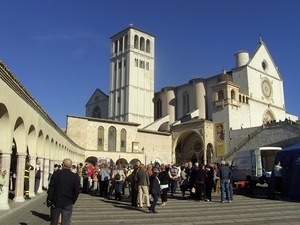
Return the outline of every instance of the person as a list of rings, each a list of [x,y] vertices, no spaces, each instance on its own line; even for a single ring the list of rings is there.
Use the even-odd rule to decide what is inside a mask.
[[[169,177],[168,173],[164,164],[161,164],[160,169],[161,170],[158,176],[158,177],[160,181],[161,197],[162,201],[161,206],[166,206],[167,204],[167,194],[169,186],[168,184],[169,182]]]
[[[129,181],[131,186],[131,206],[136,207],[138,207],[137,200],[138,192],[137,188],[137,184],[135,180],[135,177],[139,167],[136,163],[133,167],[133,170],[130,176],[128,176]]]
[[[282,187],[282,168],[281,163],[280,161],[276,161],[274,167],[275,183],[275,194],[280,195],[281,195]]]
[[[128,198],[131,198],[132,194],[131,195],[132,189],[131,187],[132,173],[134,170],[132,165],[128,165],[128,169],[126,175],[126,179],[125,181],[126,185],[128,188],[129,195]]]
[[[233,198],[233,176],[231,176],[230,183],[229,182],[230,195],[230,199],[232,202]],[[228,166],[232,173],[231,161],[228,161],[226,164],[226,166]]]
[[[35,170],[35,184],[34,191],[36,195],[38,191],[40,185],[41,173],[40,161],[39,160],[35,163],[37,164]]]
[[[152,195],[153,199],[152,203],[151,204],[149,209],[149,213],[157,213],[156,209],[155,211],[156,204],[157,206],[158,197],[160,193],[160,180],[158,178],[158,172],[159,172],[157,168],[153,168],[152,175],[150,178],[150,184],[149,193]]]
[[[90,184],[89,180],[91,175],[92,175],[93,171],[89,170],[90,168],[91,170],[91,165],[90,167],[89,163],[86,163],[82,171],[83,183],[82,189],[82,193],[88,194],[90,190]]]
[[[206,199],[206,194],[205,183],[207,174],[205,169],[204,164],[201,164],[199,168],[196,173],[195,185],[196,187],[196,201],[204,201],[202,200]]]
[[[222,124],[218,124],[217,127],[217,139],[220,140],[224,140],[224,136],[223,125]]]
[[[221,162],[221,166],[219,168],[217,176],[220,178],[221,192],[221,203],[224,203],[224,194],[226,190],[227,199],[229,203],[231,202],[230,193],[229,185],[232,174],[231,170],[225,165],[225,161],[223,159]]]
[[[72,172],[78,175],[76,165],[72,165],[71,170]]]
[[[146,206],[149,208],[150,207],[149,192],[148,187],[149,189],[150,183],[150,182],[148,174],[146,170],[145,171],[145,166],[144,164],[140,164],[139,169],[136,174],[135,176],[135,180],[137,184],[138,192],[138,197],[137,195],[139,207],[142,208],[143,208],[143,200],[145,199]]]
[[[100,171],[99,175],[100,173],[100,191],[99,193],[100,197],[108,197],[108,188],[109,180],[111,179],[110,176],[110,172],[109,168],[107,164],[103,164],[105,165],[101,165]]]
[[[189,183],[188,176],[185,171],[187,167],[183,166],[181,168],[180,178],[181,182],[180,184],[180,188],[182,192],[182,198],[183,200],[187,199],[185,197],[185,193],[189,188]]]
[[[5,183],[5,179],[6,171],[5,169],[4,172],[3,170],[0,176],[0,195],[2,193],[2,189]]]
[[[219,168],[219,164],[217,163],[218,164],[214,164],[213,168],[214,174],[214,187],[213,185],[214,193],[215,191],[218,196],[219,194],[220,186],[219,177],[217,177],[218,170]]]
[[[80,182],[77,174],[71,172],[72,160],[68,158],[63,160],[62,169],[57,171],[52,175],[48,190],[47,202],[47,206],[51,208],[51,220],[50,225],[57,225],[59,219],[60,213],[62,218],[61,224],[65,225],[69,225],[71,220],[72,213],[73,207],[78,197],[80,189]]]
[[[49,184],[50,183],[52,175],[54,175],[52,174],[58,170],[58,164],[54,164],[53,172],[51,173],[49,173],[48,180]]]
[[[34,168],[31,164],[30,166],[30,162],[28,159],[26,162],[24,174],[24,185],[25,199],[32,199],[29,196],[29,184],[30,170],[34,170]]]
[[[78,169],[76,170],[78,170],[78,174],[80,179],[80,187],[82,190],[83,186],[83,172],[84,166],[83,168],[83,163],[79,163]]]
[[[212,201],[212,197],[211,197],[213,185],[214,185],[214,171],[212,167],[213,166],[211,166],[207,164],[205,167],[207,172],[207,177],[205,181],[206,191],[206,201]]]
[[[196,187],[195,186],[196,174],[199,169],[199,164],[197,161],[194,165],[193,169],[191,169],[190,178],[189,177],[190,189],[190,195],[192,199],[195,199],[196,195],[195,197],[195,193],[192,192],[192,189]]]
[[[147,172],[149,176],[150,177],[151,177],[153,173],[152,169],[152,165],[150,164],[148,164],[147,167]]]
[[[180,171],[177,166],[176,164],[173,164],[171,168],[170,167],[168,174],[169,172],[169,175],[171,183],[171,195],[172,197],[175,193],[176,194],[177,187],[178,181],[180,177]]]
[[[97,194],[97,193],[99,190],[99,178],[98,180],[99,172],[99,168],[95,167],[92,177],[93,182],[93,186],[92,188],[93,194]]]
[[[122,170],[120,165],[118,165],[116,170],[113,171],[112,177],[114,181],[115,193],[115,200],[117,200],[121,201],[122,199],[121,193],[122,191],[124,181],[126,178],[125,173],[124,175],[124,170]]]

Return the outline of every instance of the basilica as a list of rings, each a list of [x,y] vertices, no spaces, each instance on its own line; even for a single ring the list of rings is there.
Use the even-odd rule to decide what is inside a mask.
[[[231,71],[221,68],[219,73],[205,78],[196,77],[178,86],[162,87],[159,92],[154,92],[155,50],[155,36],[131,26],[111,36],[110,65],[110,88],[107,94],[97,88],[85,104],[86,115],[67,115],[67,129],[61,129],[29,92],[4,62],[0,58],[0,171],[7,171],[0,199],[0,211],[9,209],[9,197],[16,202],[24,202],[24,169],[27,162],[34,166],[38,160],[42,169],[38,194],[48,187],[48,178],[55,164],[61,164],[63,158],[71,158],[74,165],[89,161],[95,165],[100,161],[112,164],[145,163],[182,164],[186,162],[214,163],[222,159],[230,159],[236,151],[266,146],[278,146],[283,148],[300,142],[300,124],[297,116],[286,112],[285,104],[283,79],[265,43],[260,39],[257,47],[251,55],[243,49],[232,54],[235,66]],[[29,196],[36,197],[34,171],[30,171]],[[179,76],[186,77],[184,73]]]
[[[164,163],[176,163],[181,164],[188,161],[210,163],[226,156],[232,152],[246,147],[245,142],[249,143],[249,137],[253,138],[258,133],[263,134],[262,128],[282,124],[288,120],[296,124],[298,117],[287,113],[285,108],[283,79],[266,45],[261,38],[252,56],[246,50],[240,50],[233,54],[233,60],[235,60],[235,67],[230,71],[220,69],[220,73],[206,78],[196,77],[179,86],[172,86],[162,87],[159,92],[154,92],[155,44],[155,36],[131,26],[111,36],[110,67],[110,92],[106,94],[97,88],[86,104],[86,117],[68,116],[67,134],[79,145],[86,149],[86,157],[106,157],[128,163],[135,159],[147,164],[155,162]],[[269,142],[260,143],[255,141],[256,145],[278,145],[280,141],[268,138]],[[248,147],[256,147],[254,143]]]

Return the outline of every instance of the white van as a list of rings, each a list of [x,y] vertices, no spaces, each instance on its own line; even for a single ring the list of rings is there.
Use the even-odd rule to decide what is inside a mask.
[[[268,183],[274,164],[275,157],[277,152],[283,149],[280,147],[259,147],[259,148],[248,150],[238,151],[233,157],[231,169],[232,169],[233,182],[242,181],[246,181],[244,180],[251,181],[255,185],[258,183],[263,184]]]

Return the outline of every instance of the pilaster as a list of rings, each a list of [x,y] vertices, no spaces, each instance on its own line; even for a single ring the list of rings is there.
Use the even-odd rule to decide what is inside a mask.
[[[25,201],[24,196],[24,178],[26,159],[27,154],[25,153],[17,153],[17,161],[16,178],[15,194],[14,201],[17,202],[23,202]]]
[[[1,149],[0,164],[1,166],[0,171],[2,174],[2,171],[6,170],[5,183],[3,187],[2,188],[2,192],[0,195],[0,210],[6,210],[10,209],[8,202],[9,190],[9,183],[10,171],[11,155],[11,151],[2,151]],[[2,176],[1,173],[0,176]]]
[[[39,183],[40,181],[39,187],[37,191],[38,194],[43,193],[43,189],[44,173],[44,165],[45,161],[44,158],[38,158],[39,162],[40,160],[40,166],[41,174],[40,178],[41,176]]]
[[[45,158],[44,160],[43,167],[43,181],[42,186],[44,190],[48,189],[48,179],[50,171],[49,165],[50,167],[50,162],[49,158]]]
[[[34,191],[35,183],[35,174],[36,162],[37,156],[35,155],[30,155],[30,163],[32,167],[33,165],[34,169],[30,171],[29,182],[29,195],[30,197],[34,197],[36,196]]]

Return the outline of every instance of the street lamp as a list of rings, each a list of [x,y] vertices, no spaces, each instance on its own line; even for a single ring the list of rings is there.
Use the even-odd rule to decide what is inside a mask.
[[[144,161],[145,159],[144,163],[146,166],[146,156],[144,147],[143,146],[142,151],[144,155]]]

